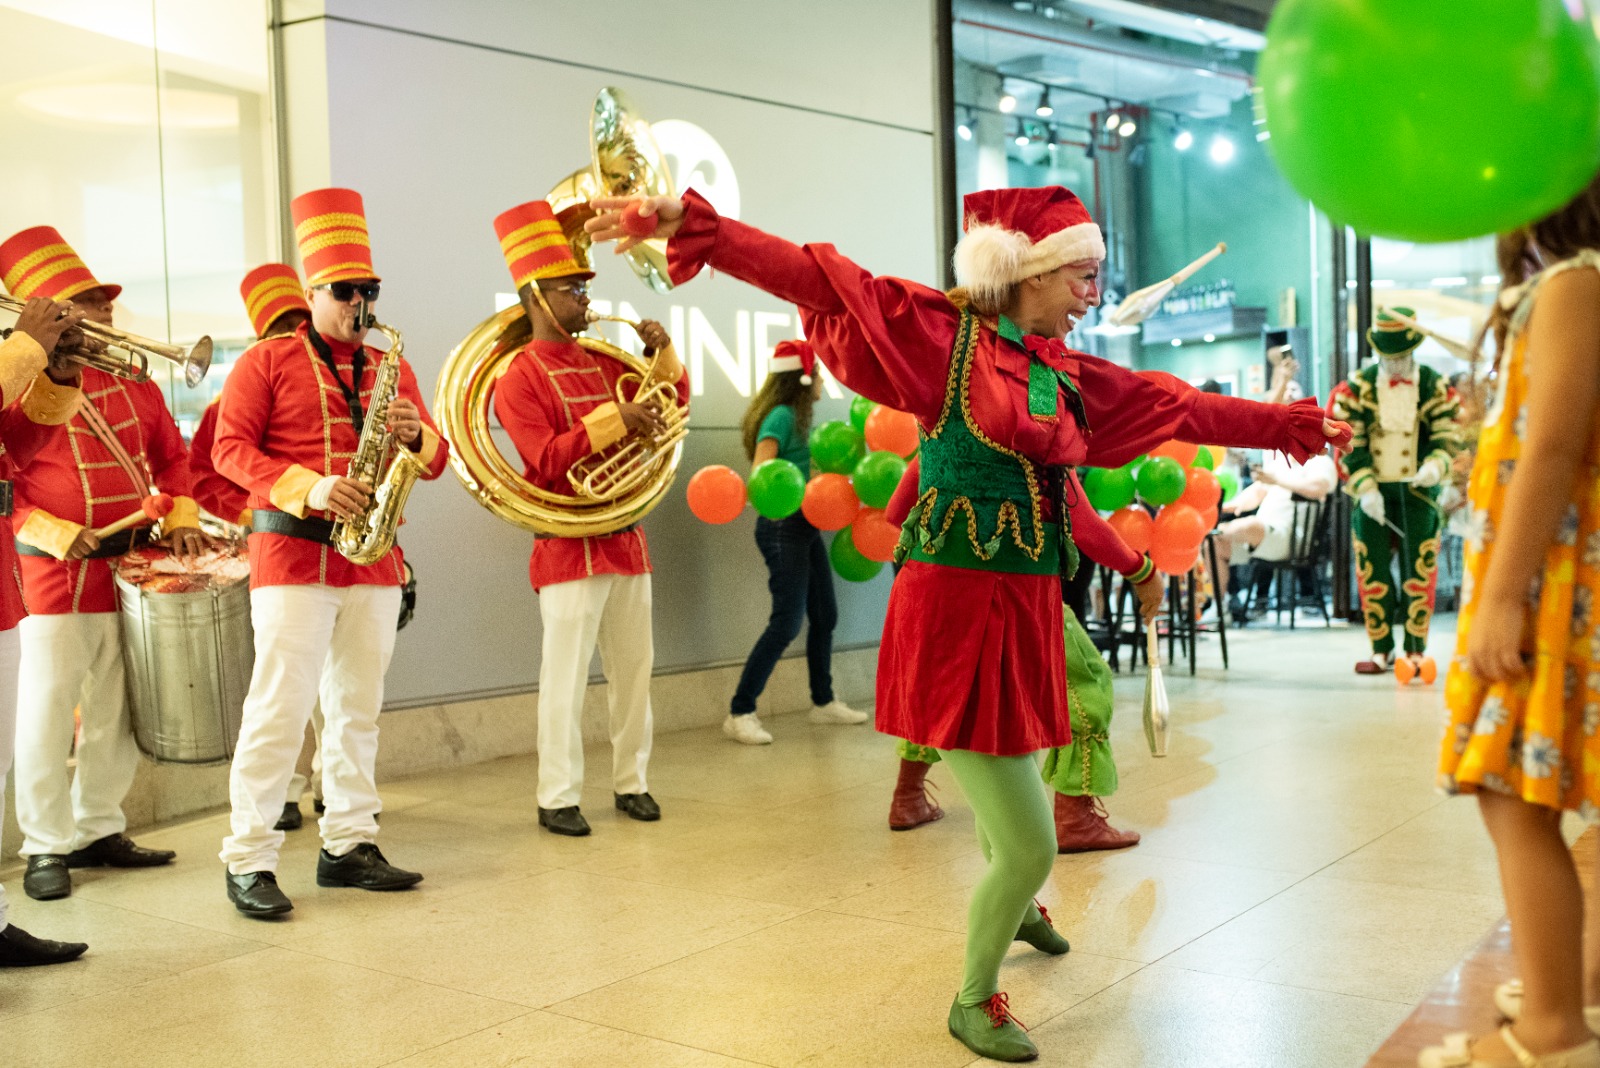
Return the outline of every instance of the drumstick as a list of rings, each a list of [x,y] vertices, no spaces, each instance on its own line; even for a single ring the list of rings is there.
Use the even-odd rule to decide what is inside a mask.
[[[94,531],[95,536],[102,540],[132,527],[146,523],[153,523],[163,518],[173,510],[175,500],[168,494],[156,494],[144,498],[139,510]]]
[[[1213,260],[1227,250],[1225,241],[1220,243],[1165,280],[1132,293],[1117,307],[1106,313],[1105,318],[1108,323],[1118,326],[1131,326],[1140,323],[1156,310],[1160,303],[1171,291]]]

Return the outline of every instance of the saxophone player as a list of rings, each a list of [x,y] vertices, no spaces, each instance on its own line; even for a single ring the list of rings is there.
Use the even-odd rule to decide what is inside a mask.
[[[539,597],[543,635],[538,709],[539,823],[553,833],[581,837],[591,830],[578,805],[583,779],[581,717],[590,661],[598,643],[608,681],[615,807],[635,820],[655,821],[661,812],[648,791],[645,772],[653,737],[649,687],[653,666],[651,566],[644,532],[636,524],[604,535],[576,538],[538,538],[533,547],[529,576]],[[569,493],[568,473],[574,463],[608,448],[631,434],[658,436],[664,428],[657,410],[617,396],[621,364],[597,358],[573,339],[587,327],[589,268],[577,258],[550,205],[541,199],[512,208],[494,220],[502,250],[532,330],[532,340],[508,366],[495,391],[494,410],[522,457],[529,482]],[[654,362],[654,381],[675,384],[678,405],[687,405],[690,383],[662,325],[646,320],[636,328]]]
[[[374,407],[379,355],[363,348],[367,308],[380,297],[361,198],[354,190],[331,188],[303,194],[291,203],[311,318],[287,336],[268,338],[250,347],[233,367],[223,392],[213,453],[217,472],[248,490],[251,511],[251,603],[257,655],[230,777],[231,831],[221,850],[228,896],[240,913],[259,918],[283,915],[294,907],[275,880],[283,831],[275,829],[326,663],[322,839],[316,874],[318,885],[394,891],[415,885],[423,876],[391,865],[376,845],[380,802],[375,783],[378,720],[400,607],[403,564],[398,548],[363,567],[332,549],[333,520],[357,517],[371,499],[375,487],[345,476],[362,443],[367,413]],[[401,362],[396,394],[387,402],[387,430],[400,448],[411,450],[431,479],[446,466],[448,448],[425,411],[413,371]]]

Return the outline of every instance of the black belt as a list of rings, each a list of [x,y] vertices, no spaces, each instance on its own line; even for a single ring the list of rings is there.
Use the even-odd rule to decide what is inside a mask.
[[[13,483],[8,480],[0,480],[0,517],[8,517],[12,515],[14,510],[14,496]]]
[[[292,537],[332,546],[333,521],[315,517],[302,519],[287,513],[267,508],[258,508],[253,511],[251,517],[251,528],[254,533],[271,533]]]
[[[128,530],[116,534],[102,540],[98,548],[86,555],[83,559],[101,559],[122,556],[135,548],[143,531],[139,530]],[[52,554],[42,549],[19,540],[15,545],[18,554],[28,556],[54,558]]]

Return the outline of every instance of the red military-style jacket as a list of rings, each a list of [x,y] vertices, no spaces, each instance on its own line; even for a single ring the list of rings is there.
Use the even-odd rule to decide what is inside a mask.
[[[57,386],[45,377],[36,380],[24,404],[4,417],[8,436],[30,421],[28,410],[72,405],[63,433],[51,435],[27,465],[16,472],[13,529],[18,541],[50,555],[21,555],[20,564],[29,611],[34,614],[96,613],[116,611],[117,599],[113,580],[115,558],[62,560],[80,530],[103,527],[139,510],[151,489],[174,497],[174,508],[162,523],[163,531],[198,525],[198,507],[193,499],[187,449],[157,384],[131,382],[93,368],[85,368],[80,388]],[[92,428],[98,424],[111,431],[136,470],[131,473]]]
[[[246,349],[230,372],[221,396],[212,459],[218,474],[246,489],[251,510],[274,509],[301,518],[334,518],[331,512],[308,509],[307,495],[320,478],[347,473],[359,441],[343,391],[309,340],[309,324],[303,324],[292,334],[264,339]],[[256,530],[250,536],[251,587],[318,584],[336,587],[403,584],[403,561],[398,545],[381,560],[366,566],[354,564],[328,545],[287,535]],[[424,426],[417,453],[425,468],[423,478],[436,479],[447,466],[448,448],[428,413],[410,365],[402,359],[398,395],[417,404]],[[329,338],[328,344],[341,380],[351,382],[355,346]],[[363,407],[369,407],[380,353],[369,349],[359,391]]]
[[[220,407],[220,397],[211,402],[204,411],[191,439],[189,459],[194,488],[194,496],[200,506],[212,515],[227,522],[247,526],[249,520],[248,495],[246,491],[217,472],[212,456]]]
[[[495,414],[511,438],[525,464],[525,477],[540,488],[571,494],[566,472],[580,459],[610,447],[627,434],[615,402],[617,380],[628,370],[617,361],[597,356],[574,341],[562,343],[533,340],[512,361],[494,389]],[[535,591],[545,586],[601,574],[638,575],[652,570],[644,531],[636,526],[608,535],[572,538],[537,537],[530,560],[530,578]],[[688,404],[690,380],[670,345],[657,360],[656,378],[675,383],[679,405]]]
[[[17,471],[27,466],[81,402],[77,389],[56,387],[43,373],[47,357],[40,345],[27,334],[15,333],[0,345],[0,405],[6,412],[0,419],[0,478],[14,481]],[[0,523],[0,631],[11,630],[27,613],[21,569],[10,524]],[[35,396],[30,390],[37,379],[46,383]]]

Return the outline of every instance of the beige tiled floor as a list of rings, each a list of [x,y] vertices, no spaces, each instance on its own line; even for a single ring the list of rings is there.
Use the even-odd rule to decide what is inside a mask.
[[[152,872],[81,872],[71,900],[39,904],[22,897],[15,865],[4,872],[19,924],[40,934],[89,940],[92,953],[73,966],[0,974],[0,1063],[10,1068],[218,1065],[443,1066],[963,1066],[974,1062],[942,1022],[960,969],[967,892],[981,870],[970,813],[944,769],[933,772],[949,817],[910,834],[890,834],[884,820],[896,765],[891,742],[863,728],[817,728],[794,716],[773,720],[774,747],[738,748],[710,730],[658,738],[651,783],[667,814],[659,825],[638,825],[615,814],[602,777],[584,799],[596,833],[587,840],[559,839],[536,829],[531,757],[386,783],[382,843],[394,860],[427,873],[419,890],[388,896],[314,886],[315,830],[291,834],[281,876],[297,907],[290,921],[271,925],[240,918],[225,901],[215,854],[226,820],[219,814],[142,833],[141,841],[180,850],[176,866]],[[1051,1064],[1112,1068],[1207,1065],[1329,1068],[1360,1064],[1427,987],[1502,914],[1491,853],[1470,803],[1442,800],[1431,789],[1439,694],[1349,674],[1364,642],[1351,630],[1235,634],[1233,671],[1222,673],[1214,643],[1203,648],[1200,677],[1169,676],[1176,720],[1168,758],[1149,758],[1138,725],[1140,677],[1122,679],[1115,737],[1123,773],[1113,817],[1147,835],[1134,851],[1060,858],[1042,896],[1075,948],[1061,959],[1014,947],[1002,981]],[[609,754],[593,752],[590,767],[603,773]]]

